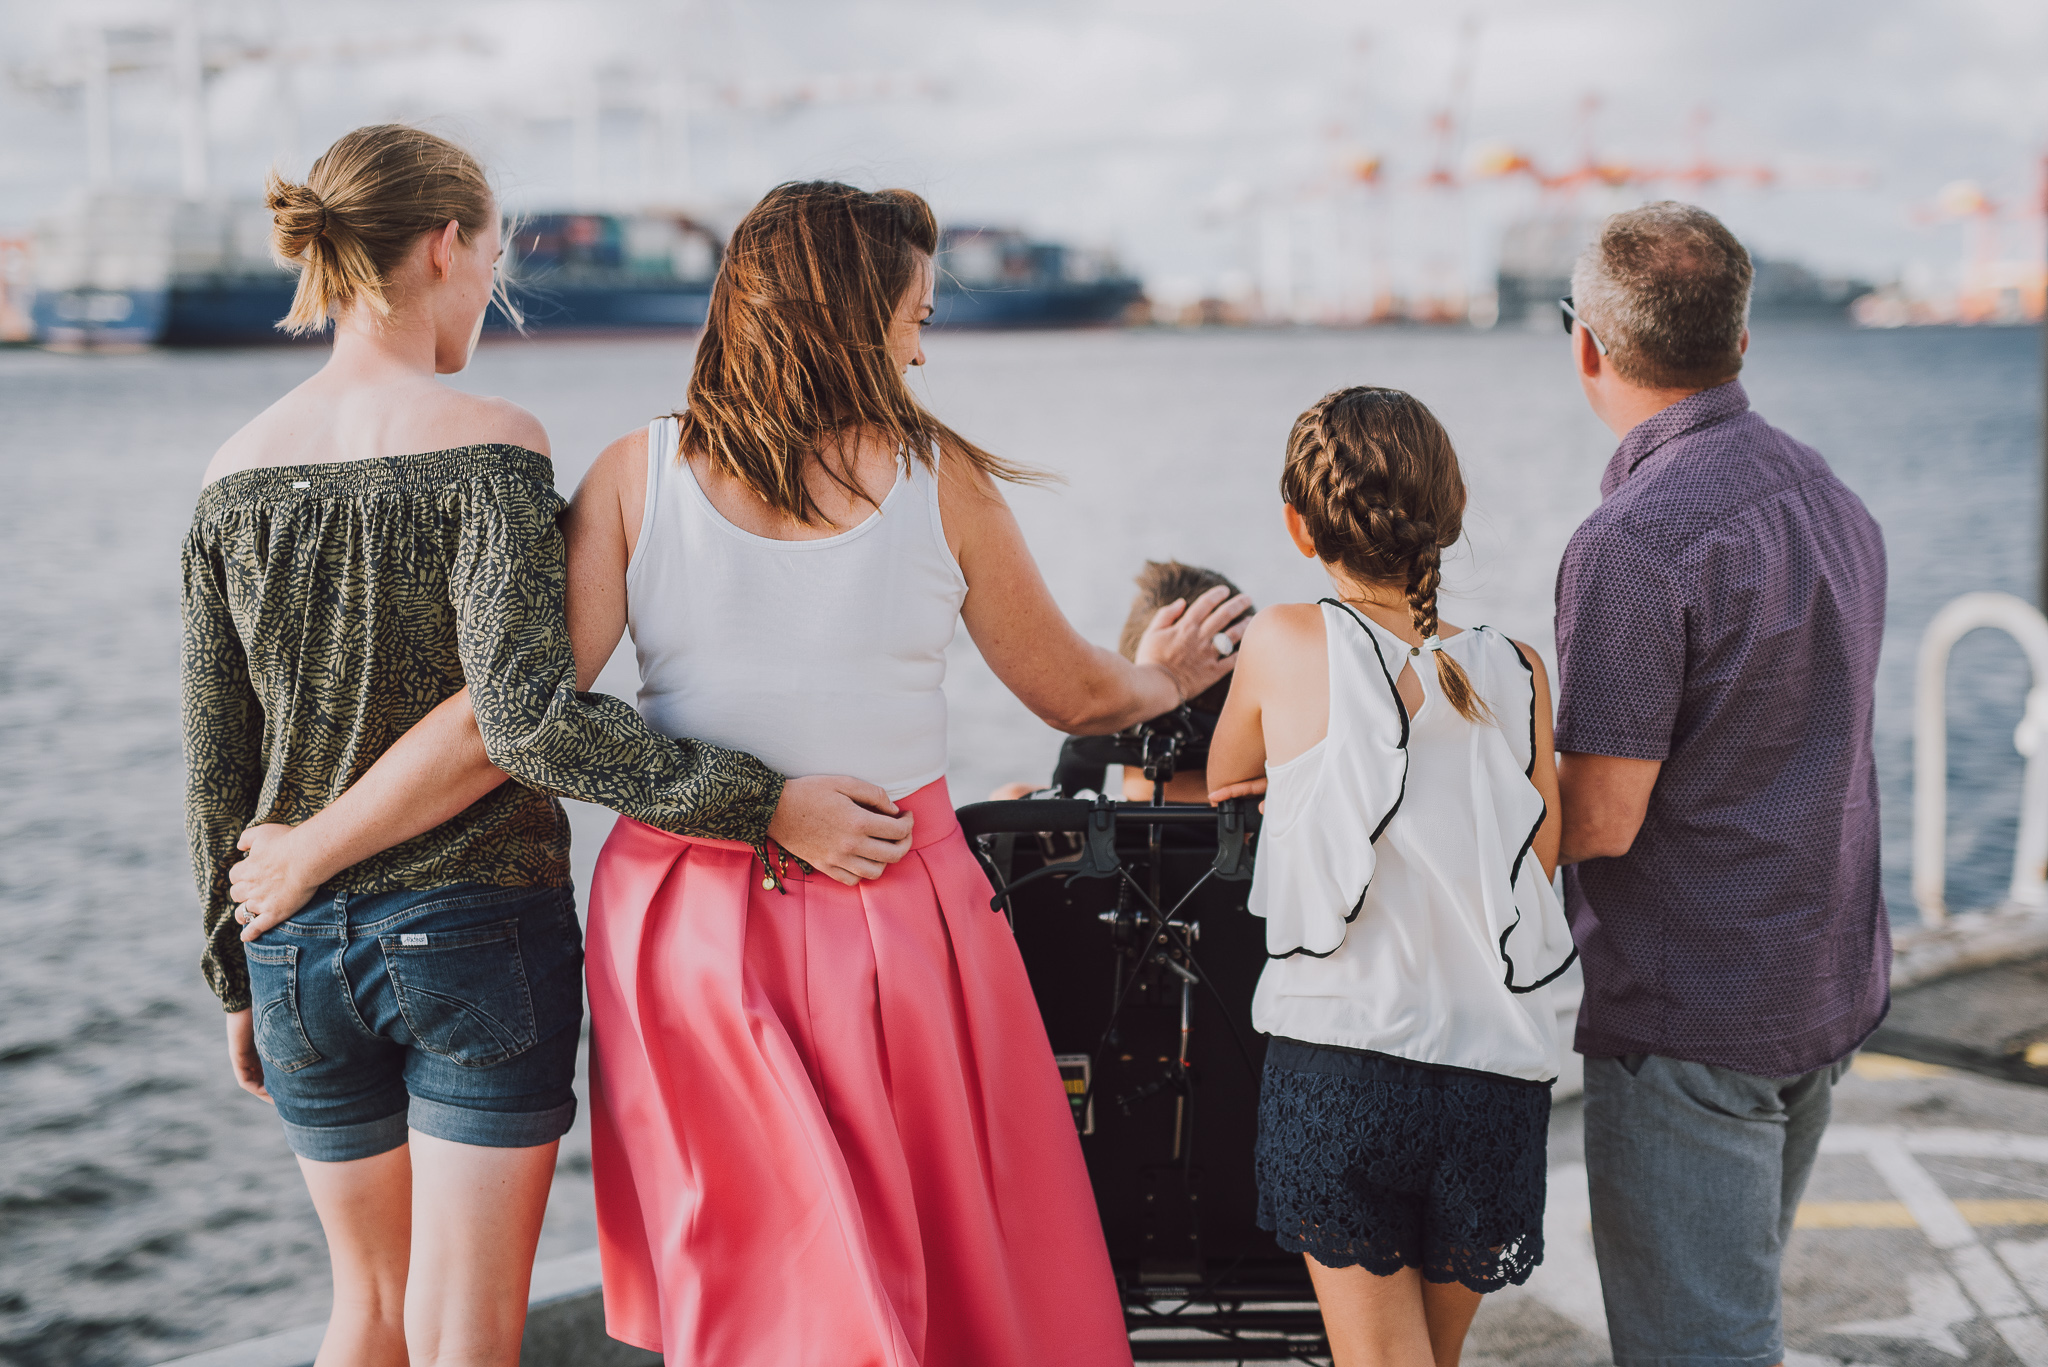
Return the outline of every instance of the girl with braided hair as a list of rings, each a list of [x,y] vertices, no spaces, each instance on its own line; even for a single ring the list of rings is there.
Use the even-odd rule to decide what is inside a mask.
[[[1294,423],[1281,482],[1286,529],[1298,550],[1322,564],[1334,591],[1318,603],[1269,606],[1252,620],[1209,756],[1211,800],[1265,792],[1267,809],[1249,908],[1266,920],[1268,961],[1254,997],[1253,1022],[1268,1038],[1256,1155],[1260,1224],[1308,1260],[1337,1367],[1454,1367],[1481,1293],[1524,1281],[1541,1260],[1547,1124],[1561,1050],[1547,987],[1576,957],[1551,880],[1559,845],[1559,807],[1547,679],[1536,652],[1485,626],[1461,629],[1438,618],[1441,554],[1459,538],[1466,494],[1449,435],[1421,402],[1397,390],[1356,386],[1327,395]]]

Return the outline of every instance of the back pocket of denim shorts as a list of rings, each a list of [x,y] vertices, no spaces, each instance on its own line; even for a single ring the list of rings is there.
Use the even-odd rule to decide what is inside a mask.
[[[288,945],[269,945],[248,942],[243,948],[249,967],[256,1048],[266,1065],[291,1073],[319,1061],[320,1056],[308,1039],[300,1016],[297,974],[298,946]]]
[[[463,1066],[487,1068],[525,1051],[537,1041],[534,1013],[518,936],[519,922],[511,920],[457,931],[381,935],[379,941],[402,1015],[419,1046]]]

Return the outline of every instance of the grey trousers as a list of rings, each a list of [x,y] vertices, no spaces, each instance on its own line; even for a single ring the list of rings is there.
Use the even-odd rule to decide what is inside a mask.
[[[1772,1080],[1706,1064],[1641,1055],[1585,1059],[1584,1127],[1593,1235],[1615,1363],[1620,1367],[1773,1367],[1784,1358],[1780,1274],[1782,1253],[1829,1117],[1832,1088],[1849,1066],[1849,1059],[1797,1077]]]

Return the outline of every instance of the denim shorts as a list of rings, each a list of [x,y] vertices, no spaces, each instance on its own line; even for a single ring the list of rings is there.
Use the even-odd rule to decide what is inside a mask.
[[[553,1142],[569,1129],[577,1110],[572,1084],[582,1022],[582,942],[571,889],[458,884],[424,891],[359,894],[323,890],[295,916],[246,945],[256,1037],[265,1080],[294,1152],[309,1160],[339,1162],[374,1156],[407,1143],[408,1128],[452,1142],[491,1147],[529,1147]]]

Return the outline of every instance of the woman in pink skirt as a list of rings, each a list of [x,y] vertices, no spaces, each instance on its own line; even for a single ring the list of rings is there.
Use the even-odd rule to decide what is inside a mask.
[[[568,533],[578,654],[601,660],[630,625],[641,669],[640,710],[656,730],[748,750],[787,774],[856,774],[881,786],[913,823],[908,856],[888,866],[854,857],[829,877],[738,843],[679,837],[621,817],[598,863],[590,896],[587,972],[593,1023],[594,1157],[609,1332],[680,1364],[866,1367],[1081,1367],[1130,1361],[1123,1320],[1071,1114],[1016,946],[955,820],[946,787],[945,651],[962,619],[990,667],[1038,716],[1069,732],[1106,732],[1167,711],[1226,672],[1213,640],[1246,606],[1221,594],[1162,612],[1134,665],[1079,638],[1050,597],[995,482],[1024,473],[957,436],[920,407],[904,380],[931,312],[936,224],[919,196],[818,182],[776,188],[736,228],[716,285],[683,412],[619,440],[600,457],[576,497]]]

